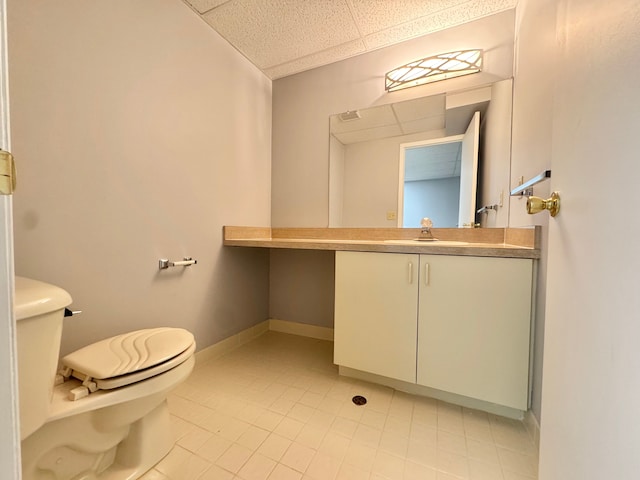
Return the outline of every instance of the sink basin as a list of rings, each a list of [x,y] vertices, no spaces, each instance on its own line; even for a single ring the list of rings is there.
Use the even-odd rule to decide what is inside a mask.
[[[384,243],[394,244],[398,245],[427,246],[458,246],[469,245],[469,242],[457,241],[435,240],[429,240],[407,239],[394,239],[392,240],[384,240]]]

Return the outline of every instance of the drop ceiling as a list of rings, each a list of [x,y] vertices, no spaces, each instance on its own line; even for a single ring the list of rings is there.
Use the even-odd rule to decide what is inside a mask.
[[[515,7],[517,0],[183,0],[208,24],[272,80],[331,63],[430,33],[468,22]]]
[[[450,94],[448,102],[446,93],[429,96],[347,112],[330,116],[330,132],[342,145],[373,141],[418,133],[433,133],[431,138],[464,134],[475,112],[479,111],[483,119],[491,96],[491,87],[483,87],[462,93],[466,100],[460,101],[455,93]],[[347,114],[347,118],[342,117]]]
[[[330,132],[344,145],[421,132],[445,129],[445,106],[446,96],[442,94],[390,104],[381,105],[357,111],[358,118],[346,121],[341,119],[339,115],[331,115],[330,120]]]
[[[444,178],[460,177],[461,165],[462,141],[418,147],[406,150],[405,157],[405,182],[414,181],[446,179]]]

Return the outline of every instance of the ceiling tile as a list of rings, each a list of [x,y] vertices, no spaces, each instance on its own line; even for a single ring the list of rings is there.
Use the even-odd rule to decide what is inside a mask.
[[[419,161],[407,162],[405,164],[405,181],[412,181],[432,179],[447,178],[460,175],[456,172],[459,162],[455,161],[437,161],[430,159],[423,159]]]
[[[514,8],[518,0],[183,0],[215,30],[272,80],[342,60],[373,50],[391,45]],[[450,48],[470,48],[476,45],[461,44]]]
[[[461,149],[461,141],[440,144],[419,146],[414,148],[407,149],[405,153],[405,181],[411,181],[447,178],[460,175]]]
[[[353,120],[342,121],[338,115],[334,115],[330,117],[330,128],[333,133],[343,133],[371,129],[377,127],[396,124],[396,119],[392,109],[391,105],[380,105],[382,106],[372,107],[359,111],[360,118]]]
[[[378,127],[365,130],[361,130],[336,134],[333,135],[344,145],[360,142],[381,139],[379,138],[384,138],[401,135],[402,133],[398,125],[391,125],[387,126]]]
[[[426,132],[434,130],[440,130],[445,128],[445,115],[439,115],[439,116],[423,118],[408,122],[402,122],[401,124],[402,130],[404,134],[409,134],[413,133]]]
[[[393,108],[399,121],[402,123],[420,119],[431,116],[437,116],[444,115],[445,111],[446,99],[445,94],[435,95],[394,103]]]
[[[199,13],[204,13],[231,0],[188,0],[186,1],[194,7]]]
[[[384,30],[364,36],[367,49],[374,49],[379,48],[454,26],[495,13],[515,7],[517,0],[473,0],[415,20],[396,25]],[[407,59],[411,61],[416,59]]]
[[[438,161],[445,159],[448,161],[455,161],[459,154],[461,147],[461,142],[453,142],[430,145],[425,145],[407,149],[405,154],[408,161],[422,161],[434,159]]]
[[[428,180],[448,178],[458,176],[459,174],[454,173],[455,168],[455,164],[440,166],[442,165],[421,164],[410,165],[412,166],[405,165],[405,181],[413,181]]]
[[[315,0],[311,1],[289,0],[233,0],[204,14],[202,18],[260,68],[264,69],[274,66],[358,39],[359,34],[347,4],[345,0]]]
[[[348,58],[366,52],[365,44],[360,38],[334,47],[275,66],[264,69],[264,73],[271,79],[275,79],[334,62],[338,59]]]
[[[400,1],[378,0],[351,0],[354,15],[361,33],[366,35],[383,30],[426,16],[432,15],[442,10],[465,3],[469,0],[406,0]]]

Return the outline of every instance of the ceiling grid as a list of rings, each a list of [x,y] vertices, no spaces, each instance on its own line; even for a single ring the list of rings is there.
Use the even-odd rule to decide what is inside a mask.
[[[518,0],[183,0],[207,23],[272,80],[338,61],[500,12],[513,8]]]

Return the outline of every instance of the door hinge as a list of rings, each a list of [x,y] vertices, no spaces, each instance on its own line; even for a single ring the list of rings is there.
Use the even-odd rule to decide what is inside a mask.
[[[0,150],[0,195],[11,195],[14,193],[16,186],[16,173],[15,162],[12,154],[4,150]]]

